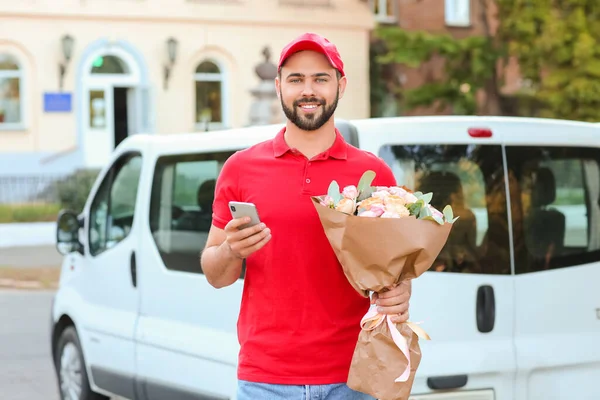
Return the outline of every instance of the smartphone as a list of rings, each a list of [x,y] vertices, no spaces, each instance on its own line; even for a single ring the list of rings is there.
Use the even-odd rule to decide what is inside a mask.
[[[255,205],[252,203],[238,202],[234,201],[230,201],[229,206],[231,214],[234,219],[245,217],[251,217],[251,222],[243,225],[238,228],[240,229],[244,229],[255,225],[261,222]]]

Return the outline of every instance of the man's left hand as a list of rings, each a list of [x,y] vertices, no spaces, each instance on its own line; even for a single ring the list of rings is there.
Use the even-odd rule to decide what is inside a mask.
[[[371,303],[377,305],[378,313],[391,315],[391,318],[394,323],[405,323],[409,318],[409,302],[411,294],[411,280],[402,282],[388,291],[380,293],[373,293]]]

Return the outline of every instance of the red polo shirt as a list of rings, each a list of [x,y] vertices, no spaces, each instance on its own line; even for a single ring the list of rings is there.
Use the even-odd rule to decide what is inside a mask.
[[[213,224],[222,230],[231,218],[228,202],[232,200],[255,203],[261,220],[272,230],[272,239],[265,247],[248,257],[241,307],[238,323],[238,336],[241,347],[239,357],[238,378],[242,380],[276,384],[329,384],[346,382],[351,360],[360,328],[360,320],[369,307],[369,300],[360,296],[349,284],[325,235],[310,196],[325,194],[331,181],[335,179],[341,187],[357,184],[363,172],[370,169],[377,173],[374,185],[389,186],[396,184],[392,171],[380,158],[347,144],[340,133],[336,131],[336,139],[331,148],[309,160],[303,155],[286,144],[283,129],[275,138],[236,153],[226,161],[217,181],[214,205]]]

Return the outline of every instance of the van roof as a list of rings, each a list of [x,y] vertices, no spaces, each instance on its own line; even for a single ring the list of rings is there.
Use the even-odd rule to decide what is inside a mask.
[[[150,146],[162,152],[176,151],[183,149],[238,148],[243,148],[274,137],[285,124],[272,124],[204,132],[196,132],[165,134],[140,134],[129,136],[119,147],[134,149]],[[370,118],[350,120],[337,119],[340,123],[348,122],[360,128],[366,128],[381,125],[391,125],[401,123],[445,124],[458,123],[462,126],[466,123],[473,123],[480,127],[482,123],[495,125],[530,124],[540,126],[557,126],[587,128],[593,127],[600,130],[600,124],[578,121],[540,118],[493,116],[410,116],[379,118]],[[544,134],[544,130],[532,130],[531,134]]]
[[[436,115],[434,116],[409,116],[359,119],[355,120],[350,120],[350,122],[358,126],[371,126],[381,124],[386,124],[406,122],[411,124],[418,123],[434,123],[471,122],[479,124],[483,123],[506,124],[515,124],[558,125],[569,126],[588,127],[600,124],[581,121],[558,119],[543,118],[508,116],[486,116],[464,115]]]

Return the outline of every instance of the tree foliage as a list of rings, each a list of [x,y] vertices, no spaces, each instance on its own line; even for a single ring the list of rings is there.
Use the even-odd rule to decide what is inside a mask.
[[[476,91],[484,87],[487,81],[493,77],[494,66],[499,56],[497,52],[493,47],[490,38],[479,36],[473,36],[462,39],[455,39],[449,35],[436,35],[421,31],[411,32],[396,28],[382,27],[376,33],[377,37],[383,40],[388,50],[386,54],[379,57],[378,61],[385,64],[392,63],[401,64],[411,67],[416,67],[436,56],[441,57],[445,63],[446,78],[442,81],[428,82],[414,89],[403,91],[403,99],[406,107],[411,108],[430,105],[436,103],[441,107],[451,106],[457,114],[474,114],[477,110],[475,95]]]
[[[600,2],[596,0],[497,0],[501,25],[498,34],[499,39],[508,45],[509,52],[518,59],[522,76],[532,82],[532,95],[541,105],[540,116],[588,121],[600,121]]]
[[[433,34],[420,31],[410,32],[394,27],[379,27],[374,35],[384,42],[387,51],[376,60],[384,64],[393,63],[416,67],[436,56],[444,60],[445,75],[442,80],[426,83],[418,88],[402,91],[404,105],[409,108],[438,104],[451,107],[458,115],[483,113],[475,98],[477,91],[484,91],[488,99],[495,99],[500,102],[500,89],[503,84],[502,76],[497,74],[497,66],[506,64],[507,57],[512,56],[517,59],[523,80],[531,83],[513,98],[520,103],[520,113],[527,115],[600,122],[600,0],[496,0],[498,29],[493,36],[489,31],[489,21],[481,19],[478,23],[485,25],[487,34],[458,39],[448,35]],[[484,9],[489,5],[487,0],[478,0]],[[492,108],[496,112],[502,113],[502,107]]]

